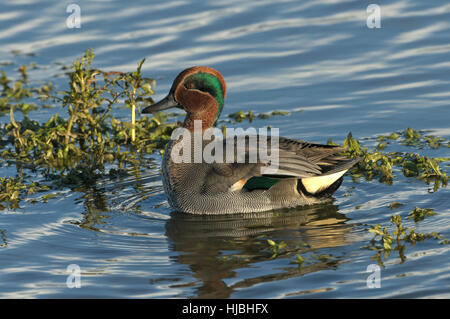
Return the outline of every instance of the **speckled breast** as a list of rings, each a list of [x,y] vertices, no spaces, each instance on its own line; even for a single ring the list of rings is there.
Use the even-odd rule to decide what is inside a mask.
[[[170,156],[174,143],[172,139],[168,144],[165,150],[164,155],[162,159],[162,178],[164,190],[166,196],[170,205],[173,209],[178,210],[179,208],[177,204],[176,197],[176,193],[173,187],[173,183],[171,179],[171,175],[170,172],[173,167],[173,163]]]

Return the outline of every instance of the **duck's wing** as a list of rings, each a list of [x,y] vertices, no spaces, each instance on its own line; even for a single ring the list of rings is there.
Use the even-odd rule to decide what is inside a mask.
[[[278,141],[270,136],[259,135],[240,137],[233,136],[217,142],[218,148],[222,147],[223,154],[234,154],[232,158],[223,156],[223,161],[211,163],[211,172],[208,177],[208,184],[213,184],[215,189],[219,189],[223,191],[227,189],[233,191],[242,189],[251,178],[255,183],[255,177],[263,177],[258,180],[266,186],[271,184],[270,179],[296,178],[304,180],[307,188],[312,192],[316,192],[322,189],[329,183],[338,179],[352,166],[360,159],[351,159],[337,155],[346,149],[338,146],[318,144],[280,137]],[[230,151],[230,146],[235,147]]]

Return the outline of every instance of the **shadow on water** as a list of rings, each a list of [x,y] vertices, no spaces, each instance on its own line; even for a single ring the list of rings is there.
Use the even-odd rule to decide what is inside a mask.
[[[255,271],[255,276],[250,275],[240,281],[238,271],[259,267],[258,265],[267,262],[276,262],[280,259],[295,258],[296,254],[303,254],[323,248],[336,247],[346,245],[346,234],[352,227],[345,223],[348,219],[342,214],[338,212],[338,205],[322,205],[317,207],[253,214],[248,214],[212,216],[198,216],[175,212],[171,213],[171,218],[166,224],[166,233],[171,243],[171,250],[181,253],[175,258],[178,263],[188,265],[196,278],[201,282],[196,292],[196,298],[228,298],[236,289],[250,287],[263,282],[271,282],[301,276],[305,274],[335,267],[341,262],[338,257],[318,257],[313,264],[309,263],[301,267],[293,262],[291,267],[283,267],[281,272],[266,274],[262,271]],[[267,239],[286,243],[286,247],[276,254],[270,249]],[[225,283],[226,279],[233,279],[234,283],[230,284]]]

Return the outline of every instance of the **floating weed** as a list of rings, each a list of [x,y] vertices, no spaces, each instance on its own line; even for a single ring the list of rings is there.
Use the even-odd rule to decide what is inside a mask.
[[[391,135],[381,135],[377,137],[378,144],[377,148],[383,149],[394,140],[398,141],[401,145],[412,146],[422,148],[426,146],[435,149],[446,145],[446,139],[432,135],[425,135],[423,131],[416,130],[410,127],[406,129],[406,130],[390,134]]]
[[[303,257],[299,254],[297,254],[296,257],[296,259],[292,262],[295,263],[298,265],[299,272],[300,271],[302,270],[302,266],[305,261],[305,258]]]
[[[396,201],[392,203],[388,206],[393,210],[394,210],[402,206],[403,206],[403,204],[399,202]]]
[[[310,254],[307,256],[303,256],[297,253],[295,256],[294,260],[291,260],[290,263],[299,265],[298,266],[298,271],[301,272],[306,264],[313,266],[315,264],[324,264],[331,265],[336,263],[336,259],[332,256],[327,254]]]
[[[107,169],[121,171],[129,164],[135,165],[143,161],[145,155],[164,148],[169,140],[175,125],[166,123],[167,117],[161,114],[136,120],[135,111],[153,103],[152,99],[154,79],[142,77],[141,70],[144,60],[139,61],[136,72],[106,72],[92,67],[94,56],[92,50],[87,50],[84,55],[73,63],[71,71],[67,73],[69,80],[69,90],[53,93],[52,83],[47,83],[40,87],[34,88],[28,86],[28,75],[26,65],[19,68],[21,78],[16,81],[10,80],[2,69],[0,76],[0,112],[9,111],[10,123],[0,127],[0,157],[10,164],[15,164],[20,175],[18,178],[5,178],[1,179],[0,197],[1,209],[18,209],[21,196],[38,188],[34,183],[23,183],[23,169],[38,171],[43,176],[52,181],[52,187],[76,186],[91,187],[99,177],[108,175]],[[47,122],[39,123],[28,117],[28,111],[33,110],[32,104],[22,102],[30,98],[52,101],[59,104],[68,111],[68,119],[63,118],[56,114]],[[122,103],[131,109],[131,122],[119,120],[110,115],[113,107],[120,107]],[[13,113],[20,109],[24,115],[23,121],[16,121]],[[48,196],[41,199],[47,200]]]
[[[228,114],[228,117],[239,123],[247,119],[250,123],[254,120],[254,113],[250,110],[246,113],[243,111],[241,110],[234,113]]]
[[[43,195],[41,199],[43,203],[45,203],[50,199],[58,197],[61,194],[55,193],[49,193],[51,194],[47,194]]]
[[[286,243],[282,241],[280,243],[276,243],[276,242],[270,239],[268,239],[267,242],[269,244],[269,248],[271,249],[273,254],[272,254],[271,258],[276,258],[279,254],[282,249],[286,247]]]
[[[424,220],[424,218],[428,216],[432,216],[436,214],[433,210],[428,208],[422,209],[418,207],[415,207],[409,214],[409,219],[413,219],[415,221],[413,222],[418,222]]]
[[[383,255],[386,261],[389,257],[392,250],[398,251],[399,257],[402,263],[406,260],[405,251],[406,248],[405,243],[407,242],[414,245],[418,242],[422,242],[427,239],[432,239],[441,240],[439,244],[448,244],[449,242],[443,235],[436,232],[428,233],[420,233],[416,232],[416,227],[405,227],[402,222],[402,219],[400,215],[392,215],[389,222],[396,227],[391,234],[385,226],[382,230],[381,225],[370,226],[369,232],[375,234],[368,246],[362,247],[377,252],[372,258],[373,260],[377,260],[380,266],[384,266],[383,259],[380,257]],[[422,209],[415,207],[409,214],[409,219],[413,219],[416,224],[421,221],[426,217],[435,215],[436,213],[430,209]],[[394,242],[396,243],[395,249],[391,246]]]
[[[21,51],[21,50],[14,49],[9,52],[15,56],[21,56],[19,55],[23,56],[32,57],[36,56],[36,53],[32,52],[28,52],[26,53]]]
[[[18,69],[19,75],[19,79],[15,80],[10,79],[6,74],[4,70],[0,70],[0,114],[8,112],[12,107],[14,111],[18,110],[26,114],[30,111],[38,109],[41,106],[30,101],[31,99],[45,102],[48,98],[48,94],[52,91],[53,87],[51,82],[43,84],[41,87],[33,87],[28,84],[28,65],[21,65]],[[33,68],[33,63],[29,67]]]
[[[289,111],[285,111],[275,110],[276,111],[272,111],[270,114],[270,116],[286,116],[290,115],[290,112]]]
[[[0,177],[0,210],[7,209],[11,209],[15,210],[19,208],[19,203],[21,199],[21,194],[31,195],[39,191],[44,191],[50,189],[46,186],[41,186],[38,182],[33,182],[29,184],[25,184],[22,177]]]
[[[417,145],[420,141],[421,133],[420,135],[419,131],[413,129],[409,127],[403,132],[404,139],[403,143],[406,145]]]
[[[388,140],[397,140],[399,138],[399,134],[395,133],[391,133],[390,135],[385,135],[387,136],[381,135],[376,139],[380,142]]]
[[[385,143],[379,143],[376,148],[380,150],[384,150],[386,148],[387,144]]]
[[[340,145],[336,143],[331,139],[333,138],[329,138],[327,142],[327,145],[340,146]]]
[[[446,172],[441,171],[438,163],[448,161],[448,158],[432,158],[413,153],[400,153],[398,152],[384,153],[380,151],[387,145],[380,146],[378,143],[377,149],[373,151],[369,151],[368,149],[361,146],[359,141],[354,138],[350,132],[342,145],[347,149],[343,154],[354,158],[359,157],[363,159],[351,171],[353,177],[357,178],[364,175],[367,180],[371,180],[375,177],[378,177],[380,181],[391,185],[394,178],[393,167],[400,167],[405,177],[416,177],[428,183],[434,183],[433,191],[435,191],[443,186],[447,186],[448,182],[448,178]],[[409,141],[421,137],[420,133],[412,129],[407,129],[403,135],[407,136]],[[383,141],[388,139],[393,140],[400,138],[397,132],[387,136],[382,136],[377,139]],[[330,139],[327,145],[338,145]]]
[[[444,138],[431,136],[425,136],[425,139],[427,143],[431,148],[435,149],[439,148],[439,147],[444,145],[444,143],[446,140]]]
[[[375,235],[376,236],[372,239],[372,243],[378,236],[381,238],[383,245],[383,249],[386,250],[392,250],[391,245],[394,239],[393,238],[388,232],[386,228],[381,229],[381,228],[382,227],[380,225],[372,226],[369,230],[370,233],[374,233]]]
[[[423,147],[426,145],[433,149],[436,149],[444,145],[445,139],[441,137],[437,137],[432,135],[425,135],[419,131],[411,128],[408,128],[402,133],[403,139],[400,143],[404,145],[410,146]]]
[[[271,112],[267,113],[259,113],[255,114],[250,110],[246,112],[245,112],[241,110],[234,113],[228,114],[228,117],[235,121],[235,122],[239,122],[239,123],[247,119],[250,123],[255,119],[253,118],[257,117],[261,119],[267,119],[274,116],[285,116],[290,115],[290,112],[286,111],[275,110]]]
[[[417,154],[408,153],[403,156],[398,156],[393,159],[395,163],[402,167],[403,173],[406,177],[416,177],[428,183],[434,182],[434,186],[433,190],[436,191],[439,187],[443,186],[447,186],[448,182],[448,178],[446,172],[441,171],[440,166],[439,168],[438,160]]]
[[[353,138],[352,133],[350,132],[344,142],[343,146],[346,150],[345,155],[355,158],[360,157],[362,159],[355,168],[351,170],[353,176],[356,177],[363,175],[369,180],[373,179],[374,177],[378,176],[381,182],[391,184],[394,177],[392,170],[392,159],[388,156],[378,151],[370,152],[367,148],[363,148],[357,140]]]

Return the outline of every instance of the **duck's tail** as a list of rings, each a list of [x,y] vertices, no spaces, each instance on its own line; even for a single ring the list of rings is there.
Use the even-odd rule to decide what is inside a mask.
[[[322,175],[313,176],[300,179],[297,186],[298,190],[309,195],[317,197],[321,197],[326,195],[331,196],[338,188],[342,182],[343,176],[349,169],[361,160],[361,158],[357,158],[353,159],[344,161],[333,167]]]

